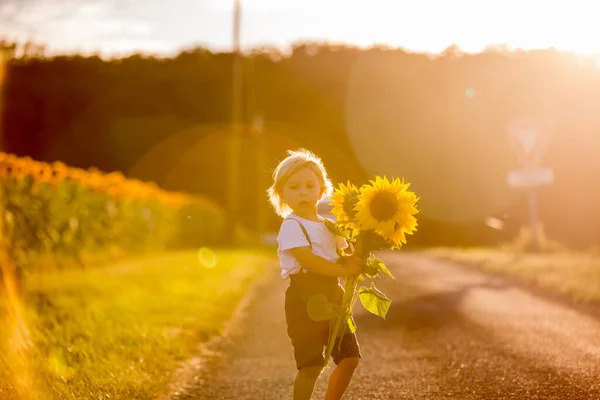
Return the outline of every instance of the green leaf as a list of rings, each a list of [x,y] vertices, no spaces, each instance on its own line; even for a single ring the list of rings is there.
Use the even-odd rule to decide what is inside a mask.
[[[351,333],[355,333],[357,328],[352,317],[349,317],[347,320],[347,327]]]
[[[320,293],[321,294],[317,294],[309,296],[307,303],[307,313],[312,320],[317,321],[330,320],[336,317],[340,311],[339,306],[333,303],[329,302],[325,295]]]
[[[387,275],[393,279],[395,280],[395,277],[394,277],[386,266],[384,262],[378,259],[380,262],[380,264],[379,264],[381,272],[385,273]]]
[[[327,218],[324,218],[324,223],[328,229],[336,235],[344,238],[348,240],[351,240],[351,231],[344,228],[337,224],[333,221]]]
[[[385,319],[387,313],[391,304],[391,300],[387,297],[375,287],[375,285],[371,282],[370,288],[361,287],[359,291],[359,298],[362,304],[368,311]]]
[[[371,258],[370,258],[365,261],[365,262],[363,266],[363,274],[368,277],[371,278],[375,278],[379,276],[379,273],[380,269],[378,263]]]
[[[342,229],[333,221],[327,218],[323,218],[323,221],[326,227],[334,233],[339,236],[343,235],[342,234]]]
[[[366,264],[364,270],[365,275],[370,278],[381,277],[380,273],[383,273],[389,276],[393,279],[395,279],[382,260],[376,257],[372,256],[367,259]]]

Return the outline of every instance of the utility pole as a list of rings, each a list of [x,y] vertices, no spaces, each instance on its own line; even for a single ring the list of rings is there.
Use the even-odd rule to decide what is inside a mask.
[[[264,135],[264,117],[261,113],[255,116],[254,122],[254,126],[256,149],[256,170],[257,200],[257,226],[256,224],[257,233],[261,236],[266,233],[267,228],[266,225],[267,218],[266,199],[266,189],[268,184],[265,179],[266,161],[266,141]]]
[[[241,52],[240,51],[240,36],[241,0],[234,0],[233,31],[233,55],[232,98],[232,129],[229,140],[229,152],[227,205],[228,217],[226,239],[230,244],[234,244],[234,230],[235,226],[238,222],[239,214],[238,206],[240,180],[239,178],[241,137],[242,117],[243,73]]]

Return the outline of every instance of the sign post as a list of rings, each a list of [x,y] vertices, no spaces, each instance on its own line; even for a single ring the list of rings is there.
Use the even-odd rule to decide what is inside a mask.
[[[553,170],[548,168],[539,168],[540,159],[548,144],[549,140],[549,129],[540,120],[532,117],[514,119],[508,126],[508,132],[511,143],[516,150],[521,164],[521,169],[509,171],[507,178],[509,185],[516,188],[524,187],[528,188],[529,194],[529,209],[531,236],[531,247],[535,250],[539,250],[537,199],[536,189],[538,186],[549,185],[553,183],[554,177]]]
[[[232,121],[231,125],[232,129],[228,143],[228,168],[227,207],[228,215],[226,227],[226,239],[230,244],[234,244],[235,227],[238,223],[239,213],[239,208],[240,162],[241,134],[243,115],[243,84],[242,55],[240,49],[241,0],[234,0],[233,29],[233,64],[232,68],[233,72],[232,81]]]

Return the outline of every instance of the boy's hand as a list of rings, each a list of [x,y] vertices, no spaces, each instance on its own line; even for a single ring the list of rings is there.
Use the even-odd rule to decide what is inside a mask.
[[[346,256],[342,257],[342,262],[344,266],[348,269],[348,275],[352,276],[359,275],[363,272],[362,263],[362,259],[355,255]]]

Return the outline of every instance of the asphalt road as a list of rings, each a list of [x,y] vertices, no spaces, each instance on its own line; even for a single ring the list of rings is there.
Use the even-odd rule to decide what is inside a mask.
[[[385,320],[371,314],[357,304],[355,314],[363,358],[344,400],[370,399],[600,399],[600,320],[556,302],[539,296],[497,278],[447,262],[428,259],[418,254],[397,252],[381,255],[397,280],[375,280],[376,286],[394,301]],[[249,400],[291,399],[292,383],[296,372],[290,343],[286,333],[283,305],[287,282],[280,279],[275,265],[272,276],[250,301],[235,332],[213,352],[180,399]],[[330,369],[319,378],[313,399],[323,399]]]

